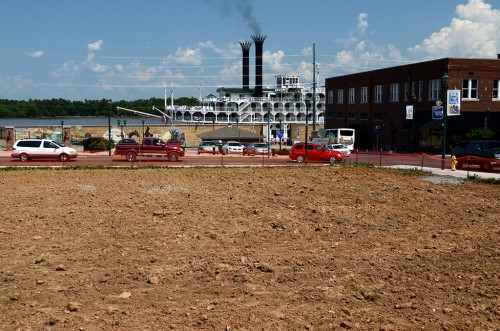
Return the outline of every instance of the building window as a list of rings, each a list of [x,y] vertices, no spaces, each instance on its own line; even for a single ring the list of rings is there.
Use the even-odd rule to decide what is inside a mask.
[[[333,114],[334,116],[333,112],[327,112],[326,115],[327,115],[327,119],[333,119],[334,118]]]
[[[337,119],[343,119],[344,117],[343,112],[338,112],[337,115]]]
[[[493,100],[500,100],[499,94],[500,86],[500,79],[495,79],[493,82],[493,86],[492,90],[493,94],[492,96]]]
[[[390,84],[390,102],[398,102],[399,100],[399,83],[394,83]]]
[[[363,86],[362,88],[361,86],[361,98],[360,102],[363,103],[368,103],[368,88],[367,86]]]
[[[439,79],[429,80],[429,100],[437,100],[441,97],[439,96],[440,90],[440,81]]]
[[[423,101],[423,96],[424,86],[423,81],[419,81],[418,92],[418,101]]]
[[[374,113],[373,118],[374,116],[374,120],[381,121],[383,118],[382,113]]]
[[[463,80],[462,89],[462,99],[466,99],[470,100],[473,99],[477,100],[478,98],[478,80],[476,79],[465,79]]]
[[[328,97],[328,104],[333,104],[333,90],[328,90],[328,95],[327,93]]]
[[[348,120],[355,120],[356,118],[355,114],[354,112],[350,112],[349,114],[348,112]]]
[[[368,120],[368,113],[360,113],[360,120]]]
[[[355,102],[355,88],[349,88],[349,104],[354,104]]]
[[[378,103],[382,102],[382,85],[376,85],[375,88],[375,98],[374,102],[378,102]]]
[[[409,98],[409,82],[405,82],[404,85],[404,102],[407,102]]]
[[[343,89],[339,89],[337,95],[338,93],[337,103],[339,104],[343,104],[344,102],[344,97],[343,99],[344,93]]]

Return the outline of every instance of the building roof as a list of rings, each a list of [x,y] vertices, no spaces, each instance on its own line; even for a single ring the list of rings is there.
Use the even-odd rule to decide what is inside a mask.
[[[226,127],[202,133],[196,136],[203,140],[257,140],[265,138],[263,136],[250,131],[243,130],[237,127],[231,126]]]

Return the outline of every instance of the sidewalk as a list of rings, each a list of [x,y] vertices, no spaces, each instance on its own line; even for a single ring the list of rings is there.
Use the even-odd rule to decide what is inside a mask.
[[[397,165],[393,166],[388,166],[389,168],[408,169],[414,169],[431,172],[436,175],[445,176],[451,176],[465,179],[469,176],[475,176],[486,179],[489,178],[500,180],[500,173],[477,172],[472,170],[457,170],[453,171],[450,169],[445,169],[443,170],[439,168],[423,167],[424,168],[414,166],[402,165]]]

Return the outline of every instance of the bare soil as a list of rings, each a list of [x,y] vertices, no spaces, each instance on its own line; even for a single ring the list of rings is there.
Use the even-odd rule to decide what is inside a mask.
[[[0,214],[0,330],[404,330],[500,330],[500,190],[498,186],[484,183],[429,180],[426,175],[384,169],[321,167],[186,168],[2,171],[0,175],[3,198]]]

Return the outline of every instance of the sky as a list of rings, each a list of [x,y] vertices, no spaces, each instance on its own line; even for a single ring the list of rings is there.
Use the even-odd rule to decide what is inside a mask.
[[[0,0],[2,10],[0,46],[0,99],[20,100],[39,99],[96,100],[107,99],[112,101],[163,98],[166,90],[169,97],[203,97],[211,93],[215,94],[218,87],[242,87],[242,52],[238,41],[252,41],[251,35],[267,35],[263,47],[263,86],[274,86],[277,74],[298,74],[305,86],[312,86],[314,67],[318,85],[323,85],[326,78],[387,67],[448,57],[496,59],[500,49],[500,0],[330,0],[64,0]],[[254,87],[255,45],[250,50],[250,87]]]

